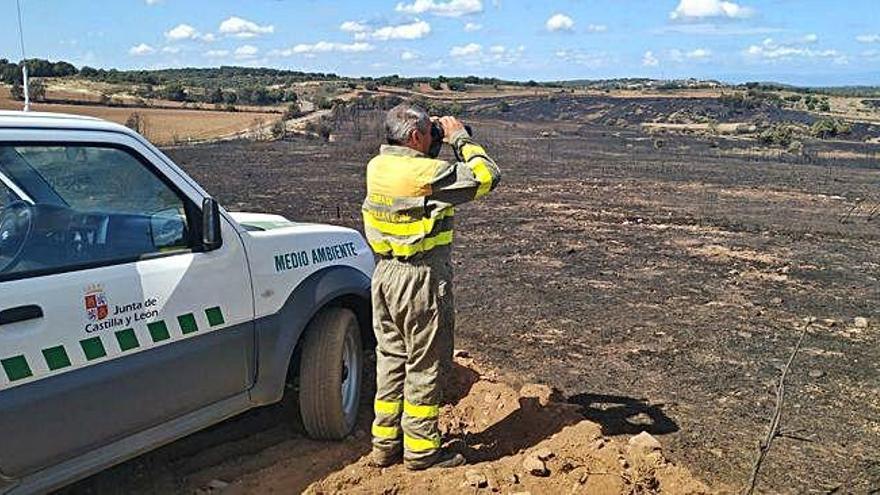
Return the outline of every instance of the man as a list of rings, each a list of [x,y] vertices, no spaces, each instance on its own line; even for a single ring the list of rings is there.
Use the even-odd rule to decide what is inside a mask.
[[[404,103],[390,110],[385,123],[387,143],[367,166],[367,196],[362,207],[367,238],[379,259],[373,278],[372,295],[374,330],[377,340],[377,392],[374,406],[376,418],[372,428],[373,446],[370,462],[375,466],[386,467],[398,462],[402,456],[408,469],[419,470],[435,467],[454,467],[465,463],[464,457],[442,449],[438,421],[441,396],[441,377],[452,365],[454,322],[451,255],[454,206],[486,196],[499,183],[500,171],[484,149],[473,141],[460,121],[452,117],[435,118],[434,123],[442,128],[445,142],[451,145],[458,161],[451,163],[428,156],[439,153],[439,142],[432,147],[432,120],[425,111],[417,106]]]

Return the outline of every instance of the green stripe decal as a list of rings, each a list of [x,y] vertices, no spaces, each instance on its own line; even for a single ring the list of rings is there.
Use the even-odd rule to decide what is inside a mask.
[[[0,359],[0,364],[3,368],[10,382],[12,382],[34,376],[25,357],[21,355],[10,358],[1,360]]]
[[[218,307],[213,307],[206,310],[205,309],[205,313],[209,323],[212,327],[224,324],[225,322],[221,309]]]
[[[120,350],[123,352],[137,348],[140,345],[136,335],[133,329],[129,328],[129,329],[122,330],[115,333],[116,338],[119,345]]]
[[[43,348],[42,353],[49,369],[53,371],[64,368],[69,367],[71,363],[70,359],[63,345],[50,348],[44,349]]]
[[[196,332],[198,331],[198,326],[195,317],[191,312],[186,314],[182,315],[177,318],[182,332],[184,335]]]
[[[107,355],[106,350],[100,338],[101,337],[93,337],[79,342],[86,358],[89,361],[105,357]]]
[[[169,344],[178,339],[200,332],[222,328],[227,322],[222,306],[213,306],[176,316],[176,320],[181,333],[171,328],[173,324],[173,316],[167,319],[141,323],[133,327],[106,334],[95,334],[75,343],[59,344],[54,346],[40,349],[40,353],[15,355],[0,360],[0,379],[6,378],[7,382],[0,382],[0,390],[12,383],[22,381],[35,376],[35,371],[32,366],[37,365],[36,376],[41,378],[48,373],[71,370],[82,365],[82,355],[88,364],[106,358],[112,353],[111,358],[116,358],[115,348],[123,353],[156,345]],[[144,332],[144,326],[149,335],[138,336],[137,331]],[[114,349],[110,342],[114,337],[117,344]],[[82,354],[75,350],[78,342]],[[40,363],[40,358],[46,364],[45,369]]]
[[[157,343],[166,340],[170,339],[170,334],[166,324],[164,321],[157,321],[147,325],[149,332],[154,343]]]

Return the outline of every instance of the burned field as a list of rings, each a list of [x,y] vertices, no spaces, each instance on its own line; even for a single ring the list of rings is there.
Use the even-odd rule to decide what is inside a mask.
[[[668,456],[720,492],[739,491],[747,481],[776,405],[776,382],[797,341],[805,318],[815,318],[788,374],[780,431],[759,474],[759,492],[869,492],[880,488],[880,260],[880,187],[880,164],[869,159],[879,146],[840,143],[844,158],[793,157],[782,153],[747,153],[754,141],[664,134],[662,147],[638,128],[594,122],[575,112],[568,120],[516,109],[508,115],[476,110],[467,117],[505,173],[501,187],[488,200],[458,208],[456,234],[457,345],[497,371],[505,383],[542,382],[558,388],[609,436],[651,432],[668,447]],[[356,141],[343,129],[335,143],[300,138],[272,143],[233,143],[169,149],[168,153],[230,210],[274,212],[295,220],[336,223],[360,229],[360,203],[364,194],[363,167],[380,142],[373,132]],[[837,143],[807,143],[808,149],[834,150]],[[266,468],[255,460],[253,470]]]

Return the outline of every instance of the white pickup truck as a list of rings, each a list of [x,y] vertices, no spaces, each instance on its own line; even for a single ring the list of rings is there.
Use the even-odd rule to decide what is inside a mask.
[[[352,430],[358,410],[365,346],[371,345],[369,287],[375,259],[361,234],[342,227],[292,222],[276,215],[227,212],[155,146],[125,127],[91,118],[39,113],[0,112],[0,493],[32,493],[52,490],[257,406],[280,402],[286,389],[297,390],[303,424],[311,437],[341,439]]]

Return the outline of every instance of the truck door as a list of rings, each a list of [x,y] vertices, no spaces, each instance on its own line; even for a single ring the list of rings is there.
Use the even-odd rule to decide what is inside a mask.
[[[20,131],[21,140],[0,143],[0,184],[6,183],[0,215],[0,470],[15,479],[248,390],[253,381],[253,302],[245,254],[235,228],[225,220],[221,230],[223,246],[209,252],[201,246],[201,194],[137,140],[122,134],[108,139],[107,133],[78,132],[76,142],[38,142]]]

